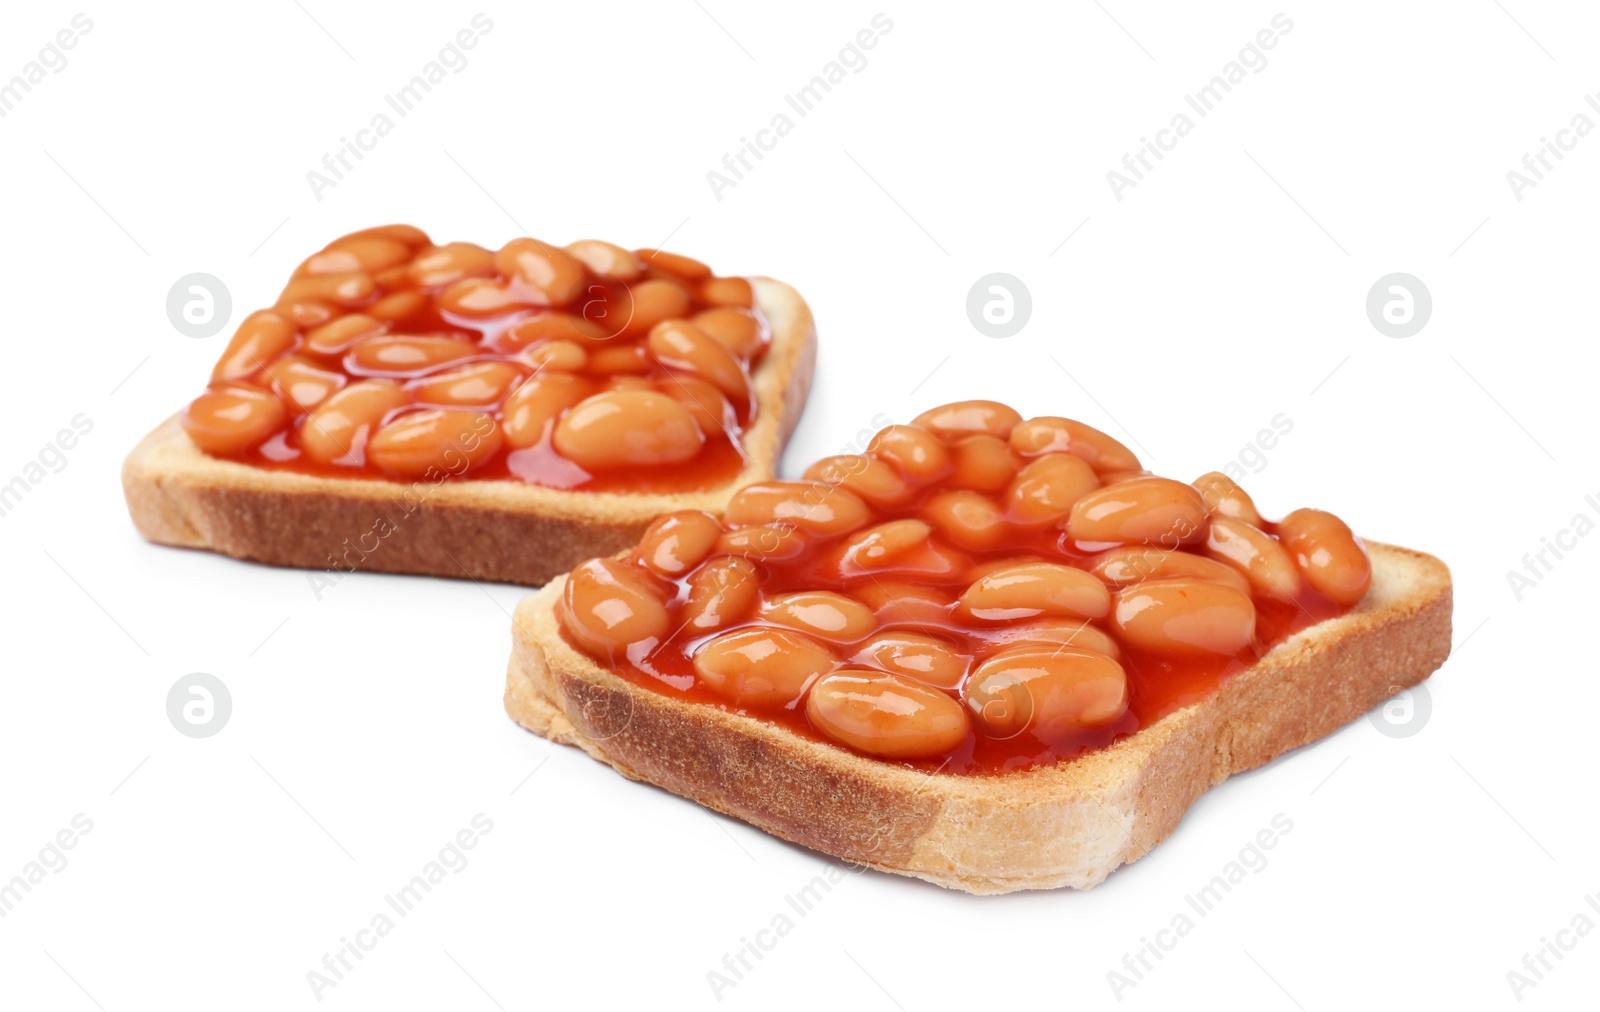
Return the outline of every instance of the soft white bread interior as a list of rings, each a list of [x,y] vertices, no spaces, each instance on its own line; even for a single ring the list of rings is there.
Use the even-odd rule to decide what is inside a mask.
[[[812,312],[794,288],[768,278],[752,278],[757,303],[772,329],[772,344],[752,377],[758,412],[744,435],[745,467],[735,478],[717,487],[677,494],[627,494],[558,490],[510,480],[466,480],[411,484],[364,478],[334,478],[263,469],[205,454],[185,434],[175,414],[146,436],[127,457],[122,472],[124,492],[135,527],[151,541],[279,565],[345,571],[355,569],[462,577],[538,586],[584,560],[630,547],[653,518],[676,509],[721,510],[735,489],[770,478],[804,407],[815,364],[816,334]]]
[[[836,857],[974,893],[1093,886],[1167,837],[1200,794],[1227,778],[1329,734],[1435,670],[1450,653],[1452,596],[1449,570],[1438,558],[1369,541],[1373,575],[1369,592],[1353,610],[1288,638],[1204,700],[1177,711],[1109,748],[1056,766],[998,775],[931,775],[901,764],[873,760],[740,713],[665,696],[603,669],[563,639],[554,610],[565,576],[523,600],[516,610],[505,700],[508,713],[526,728],[559,743],[577,746],[630,778],[652,783],[778,836]]]

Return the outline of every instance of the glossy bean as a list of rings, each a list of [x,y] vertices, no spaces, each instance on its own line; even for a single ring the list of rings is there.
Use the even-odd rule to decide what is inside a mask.
[[[425,409],[401,414],[382,425],[370,438],[366,447],[366,460],[387,473],[404,478],[431,478],[436,475],[462,475],[487,463],[505,443],[500,429],[492,415],[473,409]]]
[[[679,463],[697,456],[706,439],[688,410],[671,398],[655,391],[619,390],[597,394],[571,408],[557,423],[552,441],[559,454],[589,470],[641,465],[652,466]]]
[[[793,631],[778,629],[747,629],[722,634],[701,647],[692,660],[693,666],[701,682],[741,706],[786,706],[798,701],[813,681],[836,665],[830,651],[815,640]]]
[[[1293,601],[1300,593],[1301,577],[1293,559],[1282,543],[1259,529],[1241,520],[1218,516],[1211,520],[1205,543],[1207,555],[1234,568],[1248,581],[1255,592],[1284,601]]]
[[[1111,621],[1119,636],[1132,647],[1166,656],[1234,655],[1249,645],[1254,635],[1256,614],[1251,597],[1233,588],[1188,578],[1149,581],[1131,586],[1115,594]]]
[[[322,463],[351,462],[363,453],[368,438],[379,423],[390,413],[409,403],[409,397],[399,384],[386,380],[365,380],[353,383],[331,395],[314,409],[300,426],[299,439],[302,449],[312,460]]]
[[[1122,482],[1084,494],[1071,508],[1066,526],[1069,536],[1080,544],[1135,543],[1155,544],[1172,549],[1203,536],[1206,513],[1202,497],[1192,486],[1168,479],[1147,477]]]
[[[1125,672],[1117,661],[1101,653],[1064,646],[1026,651],[1009,651],[984,661],[974,671],[963,690],[963,701],[979,731],[991,737],[1007,740],[1029,730],[1035,737],[1047,740],[1110,724],[1125,714],[1130,696]]]
[[[1078,421],[1055,416],[1042,416],[1021,422],[1012,431],[1009,438],[1013,449],[1026,458],[1054,452],[1066,452],[1082,458],[1098,472],[1140,469],[1136,455],[1124,445],[1106,433]]]
[[[973,582],[961,596],[959,613],[983,622],[1002,622],[1047,617],[1101,618],[1108,613],[1111,598],[1105,585],[1092,575],[1074,567],[1049,562],[1023,562],[997,569]]]
[[[1312,587],[1342,606],[1352,606],[1364,597],[1371,583],[1371,564],[1363,543],[1342,520],[1330,513],[1313,509],[1298,509],[1287,515],[1277,526],[1281,542],[1294,559],[1299,570]]]
[[[859,601],[836,592],[818,590],[793,592],[773,596],[763,606],[761,614],[765,621],[795,629],[819,639],[837,643],[856,642],[868,636],[877,625],[872,611]]]
[[[834,535],[859,529],[871,520],[872,512],[865,502],[847,490],[821,482],[771,481],[747,486],[734,494],[724,511],[727,522],[732,525],[791,523],[815,534]]]
[[[287,420],[287,412],[282,401],[271,392],[240,384],[215,386],[190,403],[181,415],[181,426],[193,442],[207,453],[222,456],[235,456],[254,448],[282,429]]]
[[[666,514],[654,521],[642,535],[635,553],[641,564],[663,578],[677,579],[701,564],[715,547],[723,531],[721,524],[710,514],[695,509]]]
[[[744,620],[754,607],[758,596],[759,580],[755,565],[747,559],[731,555],[720,555],[712,558],[693,571],[686,580],[688,588],[681,619],[687,629],[702,633],[717,630]]]
[[[910,759],[935,756],[956,748],[971,731],[966,711],[947,693],[910,679],[863,669],[844,669],[817,680],[806,701],[806,713],[813,726],[830,738],[867,754],[894,759]]]
[[[634,643],[661,639],[670,629],[670,617],[662,594],[635,568],[612,559],[592,559],[576,568],[568,577],[562,591],[561,625],[584,648],[603,657],[612,657],[620,650]]]

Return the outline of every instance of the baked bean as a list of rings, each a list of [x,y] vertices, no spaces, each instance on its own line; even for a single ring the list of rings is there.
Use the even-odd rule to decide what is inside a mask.
[[[1102,618],[1110,608],[1110,596],[1104,584],[1087,572],[1070,566],[1044,562],[1022,562],[995,570],[973,582],[961,596],[958,612],[984,622],[999,622],[1046,617]]]
[[[264,369],[263,374],[279,397],[301,412],[311,410],[348,381],[343,373],[326,369],[311,361],[300,356],[290,355],[278,359]]]
[[[602,391],[626,390],[639,390],[659,392],[655,383],[643,376],[622,374],[611,376],[605,380],[602,386]]]
[[[859,529],[872,518],[872,512],[865,502],[844,489],[818,482],[773,481],[749,485],[734,493],[723,513],[729,525],[746,525],[781,522],[790,523],[820,535],[835,535]]]
[[[1021,463],[1004,440],[990,434],[977,434],[962,438],[958,437],[951,447],[953,470],[949,482],[958,487],[989,493],[1003,489],[1018,473]]]
[[[566,251],[597,276],[611,280],[625,282],[633,281],[641,277],[641,268],[635,255],[622,247],[599,240],[580,240],[566,245]]]
[[[519,322],[501,334],[497,342],[500,347],[513,351],[536,343],[555,341],[574,343],[586,348],[591,348],[608,340],[608,336],[602,328],[574,314],[546,311],[537,313]]]
[[[905,477],[915,481],[922,481],[934,478],[946,470],[949,464],[949,451],[939,438],[922,429],[905,425],[890,425],[875,435],[868,447],[868,452],[891,464]]]
[[[1278,533],[1285,548],[1293,556],[1300,571],[1313,588],[1342,606],[1351,606],[1363,599],[1371,581],[1371,565],[1363,544],[1343,521],[1332,513],[1303,507],[1288,514],[1278,525]]]
[[[713,277],[702,281],[697,288],[698,301],[702,304],[715,307],[729,307],[749,310],[754,304],[754,290],[749,281],[740,277]]]
[[[883,523],[851,535],[845,545],[844,558],[847,564],[866,569],[876,569],[892,566],[910,550],[924,544],[933,531],[929,525],[919,520],[901,519]]]
[[[933,637],[910,632],[892,631],[875,635],[859,649],[852,659],[857,663],[868,664],[894,674],[913,679],[950,691],[957,689],[966,672],[968,662],[949,644]]]
[[[761,322],[750,312],[738,308],[721,307],[705,310],[694,315],[689,321],[741,359],[750,359],[763,342],[764,336]]]
[[[1111,624],[1129,646],[1167,656],[1232,655],[1244,649],[1254,637],[1256,612],[1250,597],[1234,588],[1189,578],[1146,581],[1116,592]]]
[[[450,362],[479,354],[479,346],[463,338],[438,336],[385,334],[364,339],[353,346],[347,358],[349,365],[355,370],[371,374],[414,375]]]
[[[742,621],[754,606],[758,595],[759,581],[755,565],[745,558],[726,555],[710,559],[687,577],[687,596],[681,615],[686,627],[698,633],[709,632]]]
[[[963,548],[984,549],[996,547],[1009,531],[999,507],[991,499],[976,491],[961,489],[937,493],[923,506],[922,515],[953,543]]]
[[[321,355],[335,355],[343,352],[357,341],[384,333],[389,326],[386,322],[366,314],[351,314],[318,327],[307,333],[305,343],[306,350]]]
[[[749,398],[748,380],[739,361],[726,349],[692,324],[682,320],[670,320],[651,328],[645,344],[651,356],[665,367],[697,376],[718,387],[735,403],[747,403]]]
[[[315,328],[334,320],[340,315],[334,307],[320,301],[300,299],[285,304],[281,302],[276,307],[280,314],[286,316],[299,330],[307,330]]]
[[[408,262],[380,269],[371,272],[375,282],[381,291],[394,291],[408,288],[411,284]]]
[[[542,442],[561,413],[583,401],[594,393],[592,381],[582,376],[561,372],[546,371],[530,377],[512,392],[502,408],[502,424],[507,444],[514,449],[526,448]]]
[[[691,376],[667,376],[654,380],[655,387],[681,404],[689,411],[702,431],[709,437],[720,433],[731,434],[737,428],[737,418],[732,406],[718,389],[705,381]]]
[[[846,489],[875,506],[888,507],[902,504],[909,495],[909,489],[905,482],[890,466],[875,458],[863,455],[839,455],[821,459],[804,471],[804,477]]]
[[[1126,713],[1130,695],[1124,670],[1115,659],[1092,651],[1060,647],[1031,651],[1007,652],[980,663],[963,690],[963,701],[977,728],[988,736],[1006,740],[1027,731],[1042,739],[1059,738],[1080,730],[1105,727]]]
[[[392,322],[407,320],[422,310],[428,303],[427,297],[421,293],[413,291],[398,291],[381,298],[363,311],[366,316]]]
[[[1256,592],[1285,601],[1293,601],[1300,593],[1301,579],[1293,559],[1282,544],[1264,532],[1241,520],[1218,516],[1211,520],[1204,548],[1209,556],[1231,566],[1244,576]]]
[[[774,596],[764,604],[760,615],[765,621],[795,629],[819,639],[837,643],[848,643],[861,640],[871,633],[877,625],[872,611],[859,601],[838,593],[821,590],[793,592]]]
[[[573,406],[555,425],[555,451],[586,470],[681,463],[698,455],[707,439],[688,410],[672,398],[654,391],[607,391]]]
[[[928,410],[915,418],[911,424],[948,440],[953,440],[965,435],[986,434],[1004,441],[1021,420],[1020,414],[1008,406],[995,401],[983,400],[967,400],[948,404]]]
[[[332,259],[325,265],[328,269],[315,271],[314,273],[342,273],[335,265],[352,256],[357,266],[343,269],[351,271],[376,272],[409,263],[414,255],[412,245],[395,238],[374,235],[341,239],[330,245],[327,252],[340,254],[340,258]]]
[[[503,434],[491,415],[473,409],[426,409],[403,413],[380,427],[369,439],[366,448],[367,460],[382,470],[398,476],[414,478],[431,477],[435,470],[458,476],[481,466],[493,457],[504,444]]]
[[[282,401],[270,392],[241,384],[235,384],[210,388],[186,407],[181,418],[182,427],[194,443],[205,452],[218,455],[236,455],[256,447],[283,428],[288,414]]]
[[[371,300],[376,291],[376,285],[371,276],[365,273],[348,273],[301,277],[291,280],[279,297],[279,306],[296,302],[313,301],[329,303],[348,308],[355,307]]]
[[[1249,593],[1250,585],[1240,573],[1231,567],[1213,559],[1186,551],[1168,551],[1146,546],[1116,549],[1103,553],[1089,569],[1112,587],[1119,587],[1139,583],[1146,580],[1185,577],[1232,587],[1243,593]]]
[[[1140,469],[1140,464],[1135,454],[1124,445],[1106,433],[1078,421],[1054,416],[1042,416],[1019,423],[1010,434],[1011,446],[1021,455],[1028,457],[1055,452],[1069,452],[1085,460],[1097,472]]]
[[[621,288],[616,299],[608,301],[605,309],[606,321],[595,320],[610,333],[614,332],[608,321],[615,319],[621,324],[623,334],[638,336],[648,334],[652,328],[664,320],[685,318],[691,308],[689,296],[682,286],[671,280],[649,279]],[[594,320],[593,316],[586,313],[586,318]]]
[[[409,403],[409,397],[399,384],[388,380],[366,380],[353,383],[334,393],[316,407],[302,424],[299,431],[300,445],[309,458],[324,464],[338,462],[363,449],[374,428],[390,413]]]
[[[1067,453],[1046,453],[1035,458],[1022,469],[1007,489],[1003,502],[1010,517],[1024,524],[1048,524],[1065,519],[1079,500],[1101,486],[1091,466],[1081,458]]]
[[[743,557],[772,560],[781,560],[795,558],[805,550],[806,544],[797,527],[791,523],[779,523],[735,528],[724,533],[718,541],[718,551]]]
[[[637,249],[636,254],[647,266],[666,271],[688,281],[703,281],[711,276],[711,270],[706,264],[688,257],[656,249]]]
[[[1121,651],[1113,637],[1093,623],[1086,621],[1051,619],[1026,624],[999,628],[990,638],[990,642],[1001,648],[997,653],[1018,649],[1054,646],[1071,647],[1103,654],[1114,659],[1120,659]]]
[[[515,277],[537,294],[534,304],[567,305],[582,293],[587,280],[583,263],[564,250],[531,238],[517,238],[507,242],[494,256],[495,267],[506,277]]]
[[[844,669],[817,680],[806,701],[806,714],[814,727],[830,738],[865,753],[891,759],[909,759],[939,755],[955,748],[967,737],[971,727],[965,711],[950,695],[918,682],[893,675],[861,669]]]
[[[616,651],[635,643],[660,639],[668,634],[670,617],[662,596],[643,574],[633,567],[614,560],[597,558],[579,565],[568,577],[562,593],[562,627],[584,649],[604,657],[613,657]]]
[[[702,511],[687,510],[667,514],[654,521],[645,531],[636,550],[636,555],[642,565],[666,579],[676,579],[698,566],[715,547],[723,531],[716,518]]]
[[[590,352],[588,367],[590,371],[600,374],[643,375],[650,373],[654,367],[643,346],[636,343],[618,346],[598,348]]]
[[[1251,498],[1234,480],[1222,473],[1213,471],[1201,476],[1192,483],[1201,494],[1208,511],[1214,514],[1239,520],[1257,527],[1263,526],[1262,518]]]
[[[543,304],[535,300],[541,298],[530,289],[517,287],[492,278],[472,277],[450,284],[437,294],[434,301],[441,312],[471,318],[498,316],[522,308]]]
[[[373,236],[342,239],[305,261],[297,271],[298,275],[322,275],[380,271],[409,261],[413,255],[411,249],[407,244],[391,239]]]
[[[693,665],[701,682],[741,706],[786,706],[798,701],[812,681],[835,666],[834,657],[826,647],[799,633],[777,629],[750,629],[721,634],[704,645],[693,657]]]
[[[495,272],[495,256],[493,252],[475,244],[463,242],[454,242],[424,250],[416,256],[409,269],[412,281],[421,288],[436,288],[473,277],[489,277]]]
[[[576,372],[583,370],[589,357],[582,347],[571,341],[555,340],[557,341],[544,341],[526,348],[518,357],[539,372],[547,369],[555,371]]]
[[[444,406],[497,406],[505,397],[507,392],[525,374],[516,367],[506,362],[488,361],[469,364],[414,380],[406,385],[415,403]]]
[[[1165,478],[1148,477],[1129,480],[1084,494],[1071,508],[1066,526],[1069,536],[1079,544],[1104,543],[1155,543],[1172,548],[1201,537],[1206,519],[1204,503],[1200,495],[1192,486]]]
[[[333,274],[344,274],[364,271],[354,253],[337,251],[330,247],[311,255],[297,267],[293,276],[298,277]],[[409,254],[409,249],[401,244],[400,248]]]
[[[341,245],[347,241],[372,237],[392,239],[414,248],[429,246],[430,242],[428,235],[422,229],[406,224],[393,224],[371,227],[353,232],[339,238],[332,245]]]
[[[212,379],[222,381],[240,379],[255,372],[290,348],[295,342],[295,327],[284,315],[268,310],[251,313],[239,326],[212,374]]]

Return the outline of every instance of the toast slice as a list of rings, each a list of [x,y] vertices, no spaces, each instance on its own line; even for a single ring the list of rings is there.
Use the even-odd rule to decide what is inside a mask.
[[[522,726],[555,742],[577,746],[631,779],[647,781],[793,842],[839,858],[979,895],[1061,887],[1091,888],[1171,835],[1187,808],[1212,785],[1329,734],[1438,668],[1450,651],[1452,598],[1450,572],[1438,558],[1369,541],[1371,588],[1358,606],[1287,638],[1211,695],[1100,751],[1048,767],[986,776],[931,774],[802,737],[775,723],[645,689],[601,667],[565,640],[554,611],[567,579],[559,578],[517,606],[505,697],[506,710]]]
[[[655,516],[678,509],[720,510],[736,489],[771,476],[804,407],[816,359],[816,330],[810,309],[794,288],[769,278],[750,278],[758,306],[771,328],[771,344],[752,377],[757,413],[742,437],[747,462],[739,474],[722,485],[688,493],[640,494],[559,490],[506,479],[446,481],[408,498],[409,485],[380,479],[330,477],[259,468],[206,454],[193,443],[174,414],[143,439],[128,456],[122,471],[124,492],[134,524],[144,537],[159,544],[202,549],[275,565],[340,571],[363,570],[470,578],[537,586],[588,558],[629,548]]]

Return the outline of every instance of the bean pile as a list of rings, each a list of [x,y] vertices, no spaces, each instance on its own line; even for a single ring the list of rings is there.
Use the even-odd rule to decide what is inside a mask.
[[[877,433],[865,455],[829,457],[808,468],[803,480],[754,484],[736,493],[721,518],[692,510],[657,519],[628,558],[590,560],[569,574],[557,614],[568,639],[590,657],[658,689],[759,715],[867,755],[903,761],[961,757],[958,769],[1006,769],[1102,746],[1211,689],[1289,633],[1354,606],[1367,591],[1372,571],[1363,545],[1337,516],[1302,508],[1271,524],[1237,483],[1215,471],[1189,483],[1151,475],[1127,447],[1100,430],[1062,417],[1024,418],[992,400],[942,406]]]
[[[558,248],[530,238],[513,239],[497,251],[462,242],[435,245],[420,229],[394,224],[342,236],[299,266],[274,306],[245,318],[213,372],[209,389],[186,408],[181,421],[190,438],[208,454],[329,474],[411,479],[468,474],[580,488],[593,474],[620,473],[621,483],[691,464],[715,448],[727,474],[699,476],[708,484],[737,473],[740,435],[755,411],[750,378],[771,340],[749,280],[715,276],[704,263],[679,255],[585,240]]]

